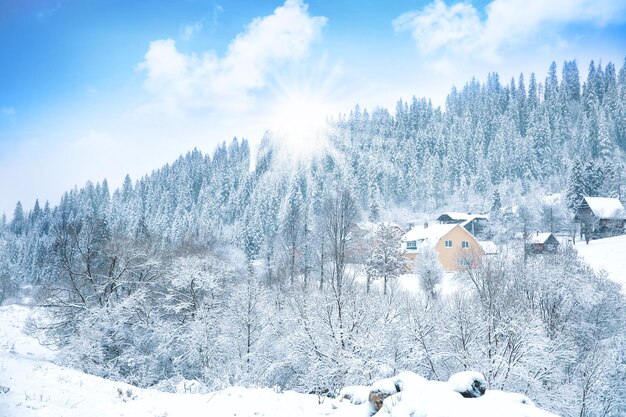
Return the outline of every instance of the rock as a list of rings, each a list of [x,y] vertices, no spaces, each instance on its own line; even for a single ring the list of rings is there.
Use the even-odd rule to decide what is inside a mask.
[[[368,401],[370,390],[371,392],[371,387],[365,386],[348,386],[341,389],[339,395],[340,401],[346,400],[356,405],[364,403]]]
[[[374,412],[378,412],[382,408],[384,400],[388,397],[394,393],[387,392],[380,390],[373,390],[369,392],[368,400],[371,405]]]
[[[521,394],[492,390],[487,391],[485,378],[480,372],[462,372],[452,375],[446,382],[438,381],[429,381],[411,372],[403,372],[395,377],[381,380],[373,384],[369,389],[368,401],[356,406],[360,408],[358,416],[387,417],[426,417],[430,416],[467,417],[502,416],[511,417],[559,417],[554,414],[535,407],[531,400]],[[356,387],[348,387],[348,391],[354,392]]]
[[[382,408],[384,400],[388,397],[400,391],[400,386],[399,381],[395,378],[387,378],[378,381],[371,385],[370,392],[368,396],[368,400],[371,405],[374,412],[378,412]]]
[[[420,389],[428,381],[416,373],[408,371],[403,371],[396,376],[391,378],[382,379],[371,385],[368,400],[371,405],[373,413],[379,412],[386,403],[389,412],[401,399],[401,392],[407,390],[411,390],[415,391]]]
[[[397,405],[402,401],[403,392],[399,392],[391,395],[384,400],[382,408],[376,416],[379,417],[391,415],[393,408]]]
[[[393,378],[394,384],[398,392],[404,391],[408,389],[417,389],[425,383],[428,382],[425,378],[413,372],[409,371],[403,371]]]
[[[473,371],[464,371],[451,375],[448,380],[448,384],[452,390],[459,393],[466,398],[477,398],[481,396],[485,393],[487,386],[486,381],[482,373]]]
[[[400,387],[398,386],[398,382],[397,378],[386,378],[378,381],[374,383],[370,386],[372,391],[376,390],[387,393],[392,394],[400,391]]]

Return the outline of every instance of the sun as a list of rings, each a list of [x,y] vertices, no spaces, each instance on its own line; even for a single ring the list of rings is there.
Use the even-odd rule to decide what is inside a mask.
[[[268,110],[269,126],[271,133],[294,155],[312,155],[323,149],[327,142],[327,132],[330,118],[339,113],[339,107],[334,97],[332,86],[333,81],[331,75],[322,73],[322,77],[319,73],[314,77],[310,75],[280,81],[274,89]]]
[[[288,95],[282,97],[275,103],[270,122],[271,130],[277,135],[286,140],[298,142],[313,140],[322,133],[325,128],[332,109],[332,105],[319,95],[311,94],[312,92],[290,91]]]

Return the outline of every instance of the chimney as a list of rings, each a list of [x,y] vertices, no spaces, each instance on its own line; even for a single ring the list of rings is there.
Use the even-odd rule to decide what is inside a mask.
[[[424,222],[424,226],[423,224],[424,229],[428,228],[429,225],[428,222]]]
[[[537,237],[539,235],[539,231],[537,229],[536,234]]]

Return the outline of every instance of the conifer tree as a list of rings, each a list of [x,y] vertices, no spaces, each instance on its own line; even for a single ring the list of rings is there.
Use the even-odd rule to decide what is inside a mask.
[[[369,206],[369,214],[368,219],[373,222],[377,222],[380,218],[381,206],[381,196],[378,187],[374,181],[370,187]]]
[[[568,61],[564,62],[562,70],[562,75],[561,88],[564,92],[566,100],[575,101],[580,101],[580,84],[579,73],[575,59],[574,61]]]
[[[297,271],[297,261],[301,240],[302,226],[304,214],[303,199],[299,186],[296,181],[293,181],[289,189],[289,192],[283,204],[279,217],[281,232],[288,251],[289,265],[289,275],[290,283],[293,284]]]
[[[556,100],[558,97],[558,89],[557,68],[556,63],[553,61],[549,69],[548,75],[545,82],[544,100],[547,102]]]
[[[501,198],[499,190],[496,187],[493,194],[492,203],[490,211],[492,215],[497,216],[501,210],[502,206]]]
[[[10,229],[15,235],[20,236],[24,232],[26,227],[25,222],[24,212],[20,201],[18,201],[14,210],[13,217]]]
[[[567,197],[567,206],[573,213],[577,210],[579,205],[582,200],[583,196],[588,195],[585,185],[584,175],[582,163],[580,159],[576,158],[571,166],[568,184]]]
[[[39,203],[38,199],[36,199],[34,207],[32,211],[29,216],[29,221],[31,226],[35,224],[40,218],[42,216],[42,212]]]

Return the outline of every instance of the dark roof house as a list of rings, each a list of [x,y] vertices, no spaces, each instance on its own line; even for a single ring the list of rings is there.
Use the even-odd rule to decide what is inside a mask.
[[[581,227],[581,236],[583,233],[586,237],[599,238],[623,234],[626,221],[626,210],[618,198],[593,197],[583,197],[574,216],[574,221],[580,223]]]
[[[447,212],[440,215],[436,220],[443,224],[459,224],[462,226],[478,239],[487,240],[491,237],[489,233],[489,219],[487,215],[479,214],[474,214],[458,212]]]
[[[559,242],[557,238],[553,234],[549,232],[545,232],[541,233],[538,231],[534,234],[530,235],[527,239],[525,243],[525,250],[529,253],[553,253],[557,251],[559,246]]]

